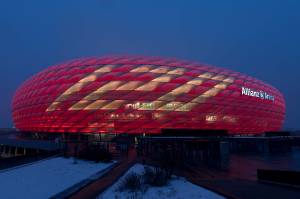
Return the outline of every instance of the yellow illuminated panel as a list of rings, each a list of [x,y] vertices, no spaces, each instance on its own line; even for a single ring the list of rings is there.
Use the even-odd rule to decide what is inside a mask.
[[[151,81],[155,82],[169,82],[172,78],[172,76],[170,75],[163,75],[161,76],[156,78]]]
[[[140,81],[130,81],[121,86],[116,89],[117,90],[134,90],[142,84],[142,82]]]
[[[161,82],[155,82],[151,81],[147,83],[143,85],[142,85],[139,87],[134,90],[141,91],[151,91],[155,89],[160,83]]]
[[[211,79],[213,76],[213,74],[209,72],[205,72],[207,73],[204,73],[198,76],[198,77],[202,78]]]
[[[232,83],[234,82],[234,78],[233,77],[229,77],[225,79],[224,78],[223,82]]]
[[[225,89],[228,85],[228,83],[221,83],[216,85],[215,84],[215,88],[221,89]]]
[[[59,102],[53,102],[47,109],[46,111],[52,111],[56,110],[56,109],[59,104]]]
[[[177,68],[179,69],[175,69],[168,72],[167,74],[181,75],[183,75],[185,70],[181,68]]]
[[[100,91],[98,92],[94,92],[88,95],[83,98],[85,100],[90,100],[91,101],[99,99],[102,95],[106,93],[108,91],[101,91],[103,92]]]
[[[108,110],[112,110],[117,109],[121,106],[127,101],[124,100],[115,100],[110,103],[101,108],[101,109]]]
[[[198,85],[202,84],[204,80],[200,78],[196,78],[194,79],[189,81],[185,84]]]
[[[98,92],[102,93],[100,92],[105,91],[115,90],[124,82],[120,81],[112,81],[110,82],[109,82],[106,84],[102,86],[95,91],[94,92],[94,93],[98,93]]]
[[[150,70],[151,68],[152,70],[152,66],[146,65],[142,65],[144,66],[140,66],[136,68],[131,70],[130,72],[139,72],[140,73],[145,72],[149,72]]]
[[[198,103],[203,103],[207,100],[207,96],[202,95],[200,96],[199,96],[193,99],[191,102]]]
[[[84,86],[85,84],[86,86],[87,82],[81,82],[77,83],[72,86],[68,89],[59,97],[57,98],[60,99],[60,97],[65,96],[63,95],[68,95],[72,94],[81,90]]]
[[[193,85],[185,84],[181,86],[164,95],[157,99],[160,100],[171,101],[175,99],[178,96],[182,94],[187,93],[194,87]]]
[[[221,89],[216,88],[212,88],[202,94],[203,96],[208,97],[212,97],[218,94]]]
[[[175,95],[179,95],[185,93],[187,93],[195,86],[191,85],[185,84],[171,91],[171,93]]]
[[[168,72],[169,68],[170,67],[167,67],[161,66],[157,68],[150,71],[150,72],[155,73],[160,73],[164,74]]]
[[[90,75],[84,78],[79,81],[80,83],[85,82],[92,82],[96,80],[97,79],[97,75],[93,74],[91,75]]]
[[[110,101],[106,100],[96,100],[96,101],[90,104],[83,109],[86,110],[93,110],[102,108],[102,107]]]
[[[113,71],[111,70],[116,66],[114,65],[105,65],[100,68],[94,71],[94,73],[105,73]]]
[[[217,75],[213,77],[212,80],[214,80],[223,81],[225,77],[224,75]]]
[[[76,104],[69,108],[69,110],[81,110],[85,108],[90,102],[90,101],[85,100],[81,100],[81,101],[76,103]]]

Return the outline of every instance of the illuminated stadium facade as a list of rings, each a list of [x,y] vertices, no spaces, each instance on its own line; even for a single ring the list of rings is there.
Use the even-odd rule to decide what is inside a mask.
[[[22,131],[39,132],[121,133],[160,133],[161,129],[172,128],[226,130],[232,134],[258,134],[267,131],[277,131],[281,129],[285,115],[285,103],[282,94],[276,89],[261,81],[237,72],[211,66],[172,59],[149,57],[112,56],[112,57],[89,58],[76,60],[53,66],[35,75],[28,80],[17,90],[13,100],[13,119],[16,127]]]

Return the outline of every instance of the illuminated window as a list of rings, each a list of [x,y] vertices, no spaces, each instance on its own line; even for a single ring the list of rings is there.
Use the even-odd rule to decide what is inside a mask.
[[[215,115],[207,115],[206,117],[206,121],[209,122],[213,122],[217,121],[217,116]]]
[[[163,73],[164,74],[168,72],[169,68],[167,67],[162,66],[160,67],[159,67],[150,71],[150,72],[155,73]]]
[[[156,110],[171,111],[172,111],[180,107],[181,105],[182,107],[182,103],[180,102],[173,102],[175,101],[168,103],[161,107]]]
[[[82,100],[78,102],[68,109],[71,110],[81,110],[85,108],[89,103],[90,105],[90,101],[86,100]]]
[[[130,72],[146,72],[151,71],[149,70],[153,67],[148,65],[142,65],[144,66],[140,66],[136,68],[131,70]]]
[[[163,75],[161,76],[156,78],[151,81],[158,82],[169,82],[171,80],[172,76],[168,75]]]
[[[125,107],[127,109],[132,109],[147,110],[153,110],[154,108],[154,104],[151,102],[135,102],[137,103],[130,104],[126,104]]]
[[[160,83],[158,82],[154,82],[152,81],[147,83],[143,85],[142,85],[139,87],[134,90],[143,91],[151,91],[155,89]]]
[[[112,110],[117,109],[121,106],[127,101],[124,100],[115,100],[110,103],[101,108],[101,109]]]
[[[125,84],[117,88],[116,90],[133,90],[137,88],[138,86],[142,84],[142,82],[140,81],[130,81]]]
[[[181,106],[174,111],[183,111],[184,112],[191,111],[193,107],[197,105],[196,103],[191,102],[187,103],[186,103]]]
[[[99,109],[105,105],[105,103],[106,105],[108,101],[106,100],[96,100],[96,101],[90,104],[86,107],[85,106],[84,110],[94,110]]]
[[[151,107],[150,105],[148,106],[144,106],[139,108],[138,110],[154,110],[161,106],[165,104],[167,102],[159,101],[154,101],[152,102],[151,103]]]

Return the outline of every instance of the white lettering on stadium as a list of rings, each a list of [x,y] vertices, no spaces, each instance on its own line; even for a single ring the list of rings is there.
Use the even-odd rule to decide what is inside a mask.
[[[271,95],[264,91],[256,91],[249,88],[243,87],[242,86],[242,90],[241,94],[244,95],[253,97],[260,98],[264,100],[268,100],[273,101],[275,100],[275,97],[272,95]]]

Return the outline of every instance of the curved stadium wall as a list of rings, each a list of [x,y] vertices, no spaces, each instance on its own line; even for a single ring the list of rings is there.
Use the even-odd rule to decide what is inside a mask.
[[[13,101],[13,119],[16,127],[22,131],[47,132],[113,133],[158,133],[164,128],[183,128],[198,129],[227,130],[232,134],[258,134],[267,131],[277,131],[281,129],[285,115],[285,104],[282,94],[276,89],[261,81],[234,71],[206,65],[172,59],[149,57],[111,56],[107,57],[79,59],[50,67],[32,77],[23,83],[16,92]]]

